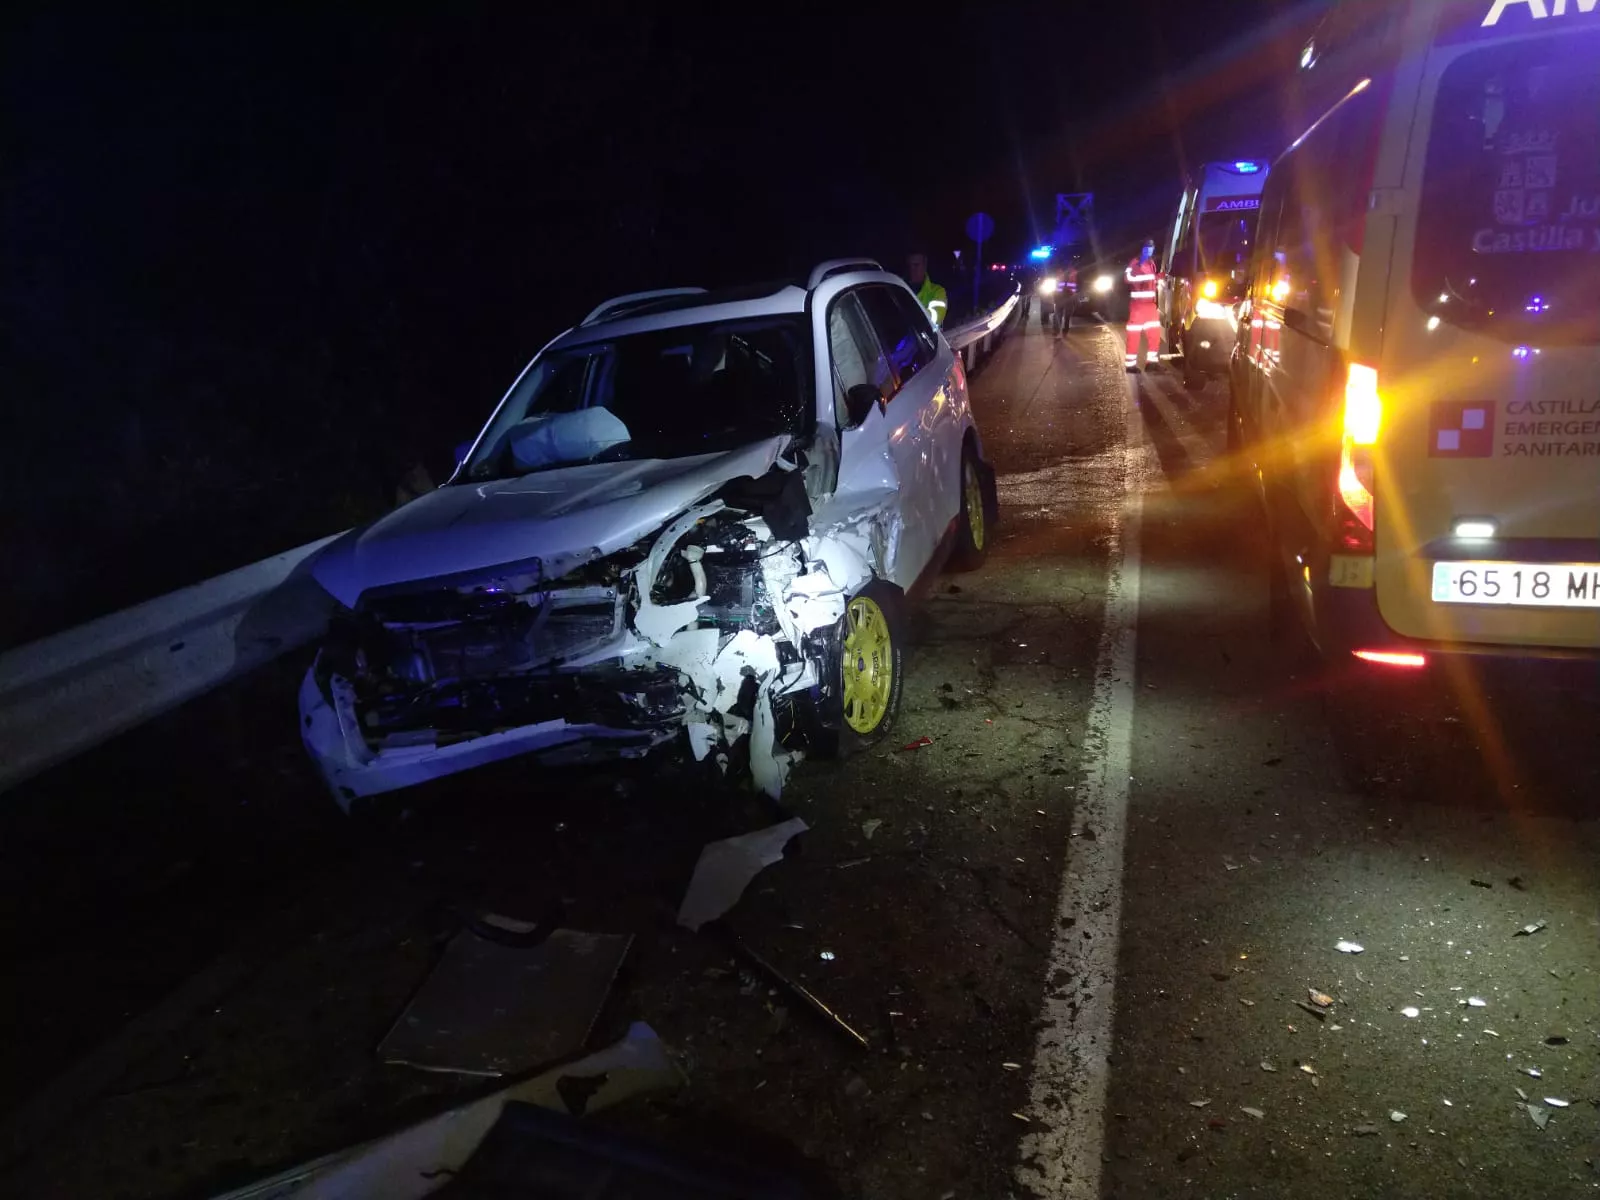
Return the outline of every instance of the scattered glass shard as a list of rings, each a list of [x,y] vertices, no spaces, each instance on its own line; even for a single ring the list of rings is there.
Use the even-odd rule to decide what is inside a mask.
[[[1364,952],[1364,946],[1352,941],[1342,940],[1336,943],[1336,950],[1342,953],[1355,954],[1359,954]]]

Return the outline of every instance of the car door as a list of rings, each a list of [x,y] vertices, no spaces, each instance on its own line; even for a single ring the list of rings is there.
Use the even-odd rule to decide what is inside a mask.
[[[938,366],[939,344],[909,293],[886,283],[863,286],[856,295],[895,376],[896,388],[885,409],[888,426],[888,447],[900,485],[899,506],[902,521],[900,559],[895,569],[907,586],[925,571],[959,505],[959,472],[950,466],[949,429],[948,398]],[[909,304],[902,304],[896,293],[904,294]]]

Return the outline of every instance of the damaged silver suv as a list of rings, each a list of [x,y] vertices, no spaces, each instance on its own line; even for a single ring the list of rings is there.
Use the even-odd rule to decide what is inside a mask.
[[[894,722],[904,676],[903,606],[952,558],[965,569],[981,563],[995,519],[994,485],[971,414],[963,368],[902,281],[865,259],[821,264],[807,280],[720,293],[685,287],[612,299],[542,349],[512,386],[448,483],[333,544],[313,566],[317,579],[342,605],[300,693],[302,737],[337,798],[347,808],[370,797],[517,754],[564,762],[642,754],[674,740],[775,795],[804,752],[836,752],[881,738]]]

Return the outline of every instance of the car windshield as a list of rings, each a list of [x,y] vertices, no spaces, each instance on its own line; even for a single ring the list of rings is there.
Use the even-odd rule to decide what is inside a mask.
[[[627,335],[557,350],[541,357],[518,384],[487,428],[461,478],[478,482],[583,462],[676,458],[729,450],[772,435],[805,433],[814,415],[810,379],[810,347],[804,319],[799,315],[681,326]]]
[[[1446,68],[1437,97],[1419,217],[1412,281],[1420,303],[1444,321],[1520,341],[1593,342],[1600,339],[1600,37],[1586,34],[1508,44],[1467,53]]]

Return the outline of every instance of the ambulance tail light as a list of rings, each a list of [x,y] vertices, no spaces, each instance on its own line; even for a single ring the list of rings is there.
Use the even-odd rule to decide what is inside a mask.
[[[1427,665],[1427,657],[1422,654],[1379,650],[1375,649],[1359,649],[1352,652],[1355,657],[1365,662],[1380,666],[1402,669],[1424,669]]]
[[[1337,543],[1340,553],[1371,555],[1375,549],[1375,481],[1374,452],[1382,426],[1382,404],[1376,369],[1352,362],[1348,369],[1345,387],[1340,463],[1337,481]]]

